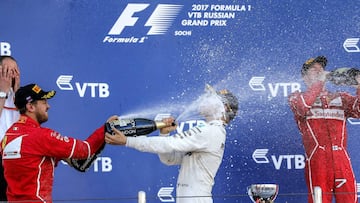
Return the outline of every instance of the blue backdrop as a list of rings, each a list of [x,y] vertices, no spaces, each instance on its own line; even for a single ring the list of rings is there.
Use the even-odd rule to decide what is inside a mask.
[[[43,89],[53,89],[57,91],[56,97],[50,101],[50,119],[45,125],[69,136],[84,139],[110,116],[114,114],[149,118],[153,119],[157,114],[170,113],[176,117],[181,116],[179,131],[196,123],[199,118],[194,115],[183,115],[189,105],[203,92],[205,84],[209,83],[219,89],[226,88],[234,92],[240,100],[239,114],[229,127],[224,158],[213,189],[214,201],[227,203],[250,202],[246,188],[252,183],[275,183],[280,185],[277,202],[306,202],[307,189],[304,180],[304,152],[300,135],[287,102],[287,96],[292,92],[304,87],[299,73],[302,65],[308,58],[323,55],[328,56],[328,70],[340,67],[360,67],[360,1],[345,0],[341,1],[291,1],[234,0],[230,1],[211,0],[195,1],[156,0],[130,1],[108,0],[59,0],[55,1],[41,0],[26,1],[16,0],[0,0],[0,54],[14,56],[21,67],[21,84],[37,82]],[[70,202],[136,202],[137,191],[146,191],[148,203],[174,201],[178,167],[162,165],[155,154],[142,153],[128,148],[117,146],[107,146],[101,156],[87,173],[79,173],[61,162],[56,170],[53,196],[55,200]],[[360,177],[359,141],[359,121],[350,119],[348,145],[356,177]],[[335,91],[345,88],[331,86]],[[353,93],[354,89],[344,89]]]

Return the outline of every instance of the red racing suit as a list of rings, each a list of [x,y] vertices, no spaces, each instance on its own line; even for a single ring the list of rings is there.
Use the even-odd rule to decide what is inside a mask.
[[[309,193],[308,200],[309,203],[313,202],[312,194],[314,194],[314,186],[320,186],[322,190],[322,203],[332,203],[333,193],[337,203],[351,203],[358,202],[356,183],[349,155],[347,151],[347,138],[346,121],[348,117],[360,118],[360,91],[358,88],[356,97],[344,92],[331,93],[327,91],[323,90],[325,83],[319,81],[310,86],[304,93],[296,92],[289,96],[289,102],[299,129],[301,133],[306,156],[305,173],[306,181]]]
[[[89,157],[97,151],[101,147],[104,142],[104,128],[103,126],[98,129],[84,141],[60,135],[60,133],[50,129],[42,127],[36,121],[25,115],[21,115],[18,121],[11,126],[6,133],[2,141],[1,150],[2,154],[5,177],[8,183],[7,196],[9,202],[21,201],[25,201],[29,203],[34,202],[43,202],[52,203],[52,192],[54,173],[54,169],[60,159],[73,158],[84,159]]]

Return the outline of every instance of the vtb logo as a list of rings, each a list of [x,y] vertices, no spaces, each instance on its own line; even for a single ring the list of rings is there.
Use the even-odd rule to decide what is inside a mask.
[[[266,86],[264,85],[267,85],[268,89],[270,92],[270,97],[275,97],[282,93],[283,98],[284,97],[286,97],[291,93],[296,91],[300,91],[301,87],[300,83],[293,82],[273,83],[264,84],[265,77],[263,76],[257,77],[259,76],[255,76],[251,78],[248,84],[253,91],[266,91]]]
[[[86,91],[89,89],[91,97],[96,98],[94,97],[106,98],[110,96],[109,85],[106,83],[82,83],[76,82],[75,85],[76,89],[79,94],[80,97],[85,97]],[[62,90],[74,90],[74,88],[71,82],[74,76],[70,75],[60,75],[57,79],[56,83],[58,87]]]
[[[253,152],[252,156],[253,160],[258,164],[267,164],[272,162],[276,170],[280,170],[282,165],[288,169],[293,169],[291,168],[298,169],[303,169],[305,166],[305,156],[301,154],[289,155],[281,155],[275,156],[277,155],[271,155],[271,161],[269,160],[267,156],[269,149],[257,149]]]
[[[165,34],[180,11],[183,5],[159,4],[158,4],[154,11],[153,11],[151,15],[146,22],[144,26],[150,27],[149,32],[148,30],[147,35],[158,35]],[[129,3],[119,17],[113,26],[110,30],[108,34],[111,35],[120,35],[126,27],[131,27],[135,25],[139,18],[135,17],[137,12],[141,12],[148,8],[151,4],[141,3]]]

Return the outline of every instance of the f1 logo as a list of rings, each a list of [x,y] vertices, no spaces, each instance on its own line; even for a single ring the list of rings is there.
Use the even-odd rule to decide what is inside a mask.
[[[148,31],[147,35],[160,35],[165,33],[172,24],[173,21],[180,11],[183,5],[159,4],[155,9],[145,24],[145,26],[149,26],[152,28]],[[122,33],[126,26],[135,26],[136,22],[138,21],[138,17],[134,17],[135,13],[143,11],[148,8],[150,4],[140,3],[129,3],[110,30],[108,34],[111,35],[119,35]]]

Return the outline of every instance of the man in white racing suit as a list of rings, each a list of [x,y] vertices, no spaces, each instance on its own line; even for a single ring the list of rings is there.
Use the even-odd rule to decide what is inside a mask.
[[[217,172],[222,161],[224,151],[226,136],[225,126],[235,117],[238,109],[238,100],[233,94],[226,90],[216,92],[210,87],[210,91],[200,97],[198,101],[199,104],[198,109],[201,115],[205,116],[205,122],[191,128],[187,131],[178,133],[170,137],[169,132],[175,130],[177,126],[167,127],[160,130],[160,136],[153,136],[147,137],[143,136],[133,137],[126,137],[121,132],[114,128],[115,134],[113,135],[106,133],[105,139],[107,143],[117,145],[124,145],[145,152],[157,153],[164,164],[171,165],[181,165],[177,181],[176,198],[176,203],[212,203],[212,188],[214,184],[214,179]],[[174,122],[174,118],[168,118],[163,121],[169,124]]]

